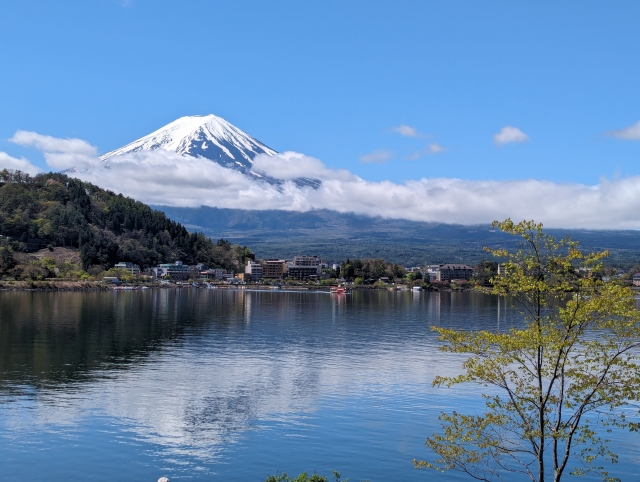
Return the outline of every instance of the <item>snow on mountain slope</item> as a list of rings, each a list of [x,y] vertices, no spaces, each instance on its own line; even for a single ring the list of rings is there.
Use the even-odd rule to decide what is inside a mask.
[[[147,150],[155,150],[162,149],[183,155],[200,156],[215,162],[224,167],[239,171],[253,178],[264,180],[273,184],[280,184],[279,180],[270,178],[252,170],[253,160],[259,154],[274,156],[277,152],[244,132],[224,119],[211,114],[204,116],[186,116],[178,119],[148,135],[141,138],[123,147],[110,152],[99,158],[106,162],[110,157]],[[320,181],[308,178],[299,178],[293,181],[300,186],[318,187]]]

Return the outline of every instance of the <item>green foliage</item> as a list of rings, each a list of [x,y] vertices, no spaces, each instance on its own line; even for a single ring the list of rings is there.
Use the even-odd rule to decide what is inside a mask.
[[[581,275],[577,268],[598,269],[607,252],[586,254],[578,250],[578,243],[568,238],[557,240],[542,231],[542,225],[524,221],[516,225],[509,220],[493,223],[504,232],[521,237],[522,241],[515,253],[502,249],[488,250],[494,255],[506,260],[506,276],[494,277],[485,292],[508,297],[526,317],[525,327],[502,332],[456,330],[434,327],[444,345],[442,351],[472,355],[463,365],[464,373],[454,377],[436,377],[433,385],[449,387],[462,383],[472,383],[494,389],[484,396],[486,411],[467,415],[455,412],[441,414],[443,432],[427,438],[426,446],[438,455],[436,461],[413,461],[419,467],[461,471],[478,480],[508,480],[515,471],[525,475],[533,481],[560,480],[564,474],[582,475],[592,472],[600,474],[607,481],[615,480],[603,466],[603,462],[617,462],[617,455],[611,451],[607,434],[612,428],[634,430],[640,426],[632,420],[634,404],[640,400],[640,361],[637,354],[640,346],[640,314],[634,307],[633,293],[630,289],[615,283],[603,283],[599,278]]]
[[[498,270],[498,263],[493,261],[483,260],[474,267],[473,279],[474,284],[481,286],[487,287],[491,286],[491,279],[497,276]]]
[[[0,244],[0,277],[11,272],[11,270],[15,267],[16,263],[14,256],[13,251],[9,243],[5,238]]]
[[[402,278],[406,277],[406,272],[405,268],[397,264],[389,263],[382,259],[374,258],[367,258],[363,259],[347,259],[341,263],[341,271],[345,279],[363,278],[363,280],[372,279],[377,279],[383,277],[388,277],[389,279]]]
[[[269,476],[265,482],[329,482],[328,478],[314,473],[310,477],[305,471],[297,477],[293,478],[289,477],[286,473],[276,476]],[[338,471],[333,471],[333,482],[340,482],[341,475]],[[345,478],[343,482],[347,482],[350,480]]]
[[[117,277],[121,281],[126,282],[130,282],[135,280],[135,276],[128,270],[121,268],[112,268],[108,270],[101,273],[101,277]]]
[[[248,248],[232,245],[227,241],[222,240],[215,244],[201,233],[189,233],[184,226],[167,218],[165,214],[137,201],[60,174],[49,173],[32,177],[18,171],[2,170],[0,174],[0,234],[20,241],[23,249],[27,247],[30,239],[36,239],[39,245],[59,246],[79,249],[82,267],[86,270],[92,265],[111,266],[119,261],[130,261],[145,267],[176,260],[181,260],[188,264],[205,263],[213,267],[234,269],[254,255]]]

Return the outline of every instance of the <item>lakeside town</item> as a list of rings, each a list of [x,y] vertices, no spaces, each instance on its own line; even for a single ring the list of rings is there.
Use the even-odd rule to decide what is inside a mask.
[[[219,268],[211,268],[205,264],[187,265],[180,261],[166,263],[144,270],[137,264],[122,261],[116,264],[112,271],[120,272],[120,276],[104,276],[102,282],[117,284],[134,282],[140,280],[179,285],[187,284],[196,285],[224,284],[238,286],[252,284],[278,285],[287,284],[295,285],[306,284],[345,284],[382,287],[393,285],[404,285],[419,286],[434,283],[442,285],[453,283],[464,287],[474,276],[474,268],[465,264],[445,264],[405,268],[393,264],[387,276],[369,277],[365,279],[354,275],[362,273],[356,271],[350,261],[329,264],[317,256],[297,255],[289,260],[281,259],[247,260],[244,270],[240,272]],[[504,272],[504,267],[497,265],[497,273]],[[382,266],[383,260],[372,260]],[[359,260],[354,260],[354,264],[363,263]]]
[[[347,260],[340,263],[330,263],[313,255],[297,255],[290,259],[248,259],[243,271],[236,272],[228,269],[210,267],[203,263],[188,265],[178,260],[173,263],[165,263],[143,270],[135,263],[120,260],[110,271],[114,276],[104,276],[101,282],[117,286],[150,283],[179,286],[190,285],[196,287],[263,285],[273,287],[309,285],[324,286],[347,285],[361,287],[422,291],[420,290],[465,289],[489,285],[491,277],[506,275],[506,267],[502,264],[484,261],[474,267],[459,263],[448,263],[428,265],[423,267],[404,267],[390,264],[378,259],[369,259],[364,261],[374,265],[374,269],[363,269],[365,265],[362,260]],[[626,281],[636,287],[640,287],[640,273],[609,272],[604,275],[605,280],[615,278]]]

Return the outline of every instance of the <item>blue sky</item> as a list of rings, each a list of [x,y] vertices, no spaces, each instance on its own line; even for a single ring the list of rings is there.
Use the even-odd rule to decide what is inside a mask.
[[[329,168],[343,168],[372,181],[443,177],[473,180],[514,180],[531,178],[593,185],[602,178],[637,176],[640,141],[619,139],[606,133],[640,122],[640,64],[637,51],[640,40],[640,2],[400,1],[307,2],[289,1],[125,1],[44,2],[40,1],[3,2],[0,8],[0,150],[45,166],[40,153],[8,142],[18,128],[56,137],[85,139],[102,153],[121,146],[183,115],[214,113],[226,119],[278,151],[292,150],[321,159]],[[493,137],[505,126],[517,127],[527,140],[497,146]],[[361,160],[374,151],[386,153],[384,163],[366,163]],[[414,128],[418,137],[403,136],[394,129],[402,125]]]

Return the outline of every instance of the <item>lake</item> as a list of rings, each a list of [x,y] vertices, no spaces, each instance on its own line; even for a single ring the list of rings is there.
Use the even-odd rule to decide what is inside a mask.
[[[443,410],[469,411],[483,408],[478,386],[438,389],[431,387],[434,376],[459,373],[464,357],[441,353],[431,325],[502,330],[521,320],[503,299],[477,293],[356,292],[348,296],[309,292],[175,289],[161,289],[135,292],[63,293],[0,292],[0,480],[37,480],[156,481],[163,475],[175,480],[263,481],[268,474],[314,472],[329,475],[334,468],[353,481],[469,481],[456,473],[445,474],[414,469],[411,460],[431,457],[423,444],[427,436],[438,429],[437,415]],[[614,436],[614,446],[621,457],[614,474],[631,481],[640,478],[640,435],[624,433]]]

